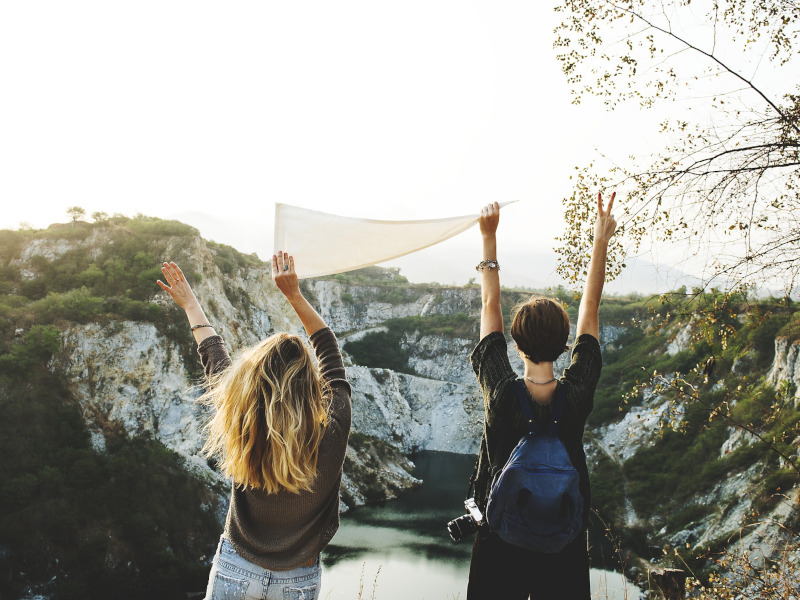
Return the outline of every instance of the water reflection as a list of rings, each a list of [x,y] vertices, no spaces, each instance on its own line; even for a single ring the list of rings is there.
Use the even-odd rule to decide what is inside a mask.
[[[343,515],[340,529],[323,555],[322,598],[332,600],[374,599],[379,600],[452,600],[465,598],[472,539],[456,544],[450,540],[445,526],[448,521],[465,513],[463,502],[476,457],[448,453],[426,452],[415,457],[416,475],[426,482],[420,487],[382,505],[365,507]],[[619,573],[592,569],[593,598],[600,600],[634,600],[639,598],[638,589],[627,582]]]

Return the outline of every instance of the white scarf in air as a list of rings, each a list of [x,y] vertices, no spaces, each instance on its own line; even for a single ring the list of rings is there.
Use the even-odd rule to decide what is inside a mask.
[[[340,273],[365,267],[406,255],[444,241],[464,231],[477,223],[480,215],[469,215],[439,219],[400,221],[377,220],[347,217],[275,203],[274,252],[284,251],[293,256],[298,277],[306,278]]]

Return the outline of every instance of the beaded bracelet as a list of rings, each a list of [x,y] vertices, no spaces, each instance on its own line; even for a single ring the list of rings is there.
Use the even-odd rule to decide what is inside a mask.
[[[208,327],[212,327],[212,325],[205,323],[203,324],[198,324],[191,327],[191,331],[193,331],[199,328]]]
[[[476,271],[482,271],[484,267],[488,267],[490,270],[495,269],[500,270],[499,264],[496,259],[488,259],[480,262],[476,267]]]

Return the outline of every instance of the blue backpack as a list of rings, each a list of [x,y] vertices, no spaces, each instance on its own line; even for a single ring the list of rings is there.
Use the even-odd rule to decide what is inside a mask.
[[[572,464],[563,443],[558,436],[558,424],[564,409],[565,389],[559,384],[554,398],[553,415],[550,423],[537,423],[530,405],[531,401],[522,382],[518,380],[516,389],[529,429],[512,452],[505,466],[494,477],[489,496],[486,516],[490,529],[509,544],[543,553],[554,553],[561,550],[578,535],[582,527],[583,499],[579,489],[579,474]]]

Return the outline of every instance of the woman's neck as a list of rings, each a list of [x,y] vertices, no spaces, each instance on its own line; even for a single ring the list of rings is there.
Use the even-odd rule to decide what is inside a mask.
[[[554,367],[552,362],[535,363],[529,360],[524,358],[525,368],[525,384],[532,398],[539,403],[544,404],[549,402],[557,385],[554,375]]]
[[[551,362],[545,362],[535,363],[527,359],[523,359],[525,364],[524,377],[540,383],[547,382],[554,378],[554,364]]]

